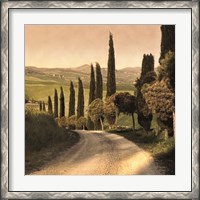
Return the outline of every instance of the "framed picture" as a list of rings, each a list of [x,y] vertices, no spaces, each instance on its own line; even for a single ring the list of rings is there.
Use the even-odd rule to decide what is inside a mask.
[[[137,199],[142,198],[199,199],[199,52],[199,3],[195,1],[167,1],[163,2],[112,1],[4,1],[1,4],[1,75],[2,79],[1,92],[1,156],[1,199],[36,199],[40,198],[51,199],[75,199],[79,198],[94,199]]]

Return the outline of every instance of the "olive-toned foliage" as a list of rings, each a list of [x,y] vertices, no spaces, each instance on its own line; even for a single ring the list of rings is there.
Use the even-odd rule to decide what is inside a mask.
[[[87,119],[86,118],[82,116],[82,118],[81,116],[78,120],[77,118],[76,127],[78,129],[84,129],[82,130],[86,129],[87,125]]]
[[[115,105],[118,109],[119,113],[121,112],[126,114],[130,114],[132,115],[133,129],[135,129],[134,113],[136,110],[136,97],[127,92],[123,92],[125,93],[119,93],[116,95],[115,96],[114,103]]]
[[[106,98],[104,104],[104,114],[107,121],[111,127],[112,129],[112,127],[116,122],[117,117],[119,112],[118,113],[118,109],[117,106],[114,104],[115,96],[118,94],[116,93]]]
[[[173,89],[175,92],[175,53],[170,51],[166,53],[164,58],[160,60],[161,65],[159,66],[158,71],[158,79],[159,81],[164,80],[169,88]]]
[[[62,86],[60,88],[61,92],[60,93],[60,118],[65,116],[65,105],[64,94]]]
[[[48,96],[48,113],[51,114],[53,113],[52,108],[52,103],[51,98],[52,97]]]
[[[54,117],[57,118],[58,116],[58,98],[57,89],[55,89],[54,92]]]
[[[73,83],[71,80],[70,85],[70,90],[69,105],[69,110],[68,117],[73,116],[71,115],[75,115],[75,92]]]
[[[103,129],[103,123],[104,113],[104,109],[103,105],[104,105],[102,100],[98,98],[96,99],[89,105],[88,110],[88,114],[92,121],[93,121],[95,128],[95,129],[99,129],[99,123],[100,121],[101,129]]]
[[[55,118],[56,122],[57,122],[58,126],[64,128],[68,126],[68,121],[66,117],[64,116],[60,118]]]
[[[158,81],[152,84],[147,84],[143,85],[142,90],[143,96],[144,96],[148,106],[153,112],[157,114],[157,118],[160,126],[164,129],[168,129],[169,134],[172,135],[173,135],[172,131],[173,127],[173,114],[175,111],[175,95],[172,89],[169,88],[164,80],[160,81]]]
[[[78,102],[77,107],[77,118],[81,118],[79,117],[84,116],[84,93],[82,80],[79,78],[78,79],[78,100],[77,104]]]
[[[74,115],[73,115],[69,117],[68,120],[68,128],[71,129],[75,129],[76,127],[77,117]]]
[[[133,113],[136,111],[136,100],[135,96],[134,96],[127,92],[122,92],[117,94],[116,94],[114,99],[114,103],[117,107],[120,113],[121,112],[122,112],[126,114]]]
[[[116,86],[115,69],[115,54],[113,41],[113,37],[112,33],[110,33],[109,38],[109,47],[108,62],[107,79],[107,92],[106,96],[110,96],[115,93],[116,93]]]

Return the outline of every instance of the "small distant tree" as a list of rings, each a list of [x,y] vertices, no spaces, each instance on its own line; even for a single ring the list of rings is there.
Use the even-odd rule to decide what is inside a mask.
[[[84,130],[86,128],[87,124],[87,119],[85,117],[81,117],[77,120],[76,127],[77,129],[81,129]]]
[[[100,123],[101,128],[103,131],[103,121],[104,117],[103,114],[104,116],[103,102],[102,100],[98,98],[99,99],[96,99],[89,105],[88,110],[88,114],[92,121],[93,121],[95,128],[95,129],[99,129],[99,125],[98,127],[99,121]]]
[[[54,117],[57,118],[58,116],[58,98],[57,89],[55,89],[54,92]]]
[[[42,111],[42,102],[40,100],[39,105],[39,110]]]
[[[64,94],[62,86],[60,88],[61,92],[60,93],[60,118],[65,116],[65,107]]]
[[[75,92],[73,83],[71,80],[70,86],[70,90],[69,105],[69,110],[68,117],[72,117],[70,116],[75,115]]]
[[[48,96],[48,113],[51,114],[52,114],[52,103],[51,98],[52,97]]]
[[[135,125],[134,114],[136,110],[136,97],[127,92],[123,92],[125,93],[119,93],[115,96],[114,103],[117,108],[118,108],[119,112],[121,112],[127,114],[131,114],[132,118],[133,128],[134,131],[135,129]]]
[[[81,118],[79,117],[84,116],[84,93],[82,81],[79,77],[78,79],[78,97],[77,112],[77,118]]]
[[[44,111],[46,111],[45,104],[43,100],[43,102],[42,106],[43,104],[42,109]]]
[[[96,98],[102,99],[103,97],[103,81],[102,77],[101,70],[99,63],[96,63],[96,88],[95,92],[96,90],[96,96],[95,94]]]

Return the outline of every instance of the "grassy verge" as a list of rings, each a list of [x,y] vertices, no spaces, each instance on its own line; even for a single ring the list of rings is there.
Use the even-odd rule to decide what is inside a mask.
[[[161,169],[165,174],[170,175],[174,175],[175,173],[175,142],[174,138],[172,138],[164,139],[164,135],[160,133],[157,137],[154,133],[155,132],[150,132],[147,134],[142,130],[144,129],[139,129],[134,132],[130,129],[127,130],[112,130],[108,131],[108,132],[120,135],[133,142],[137,144],[138,146],[151,153],[155,160],[158,164]]]
[[[78,134],[68,130],[59,127],[52,116],[44,112],[40,112],[33,110],[26,109],[25,120],[25,174],[29,174],[34,171],[39,169],[45,164],[49,161],[55,158],[58,154],[67,149],[71,147],[80,140]]]

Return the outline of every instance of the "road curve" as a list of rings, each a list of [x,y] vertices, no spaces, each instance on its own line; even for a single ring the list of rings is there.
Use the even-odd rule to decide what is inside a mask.
[[[80,136],[80,141],[75,145],[71,148],[62,153],[55,159],[45,165],[41,170],[33,172],[32,175],[157,175],[161,174],[152,157],[149,153],[140,148],[135,144],[119,135],[107,133],[102,131],[82,131],[78,130],[76,131]]]

